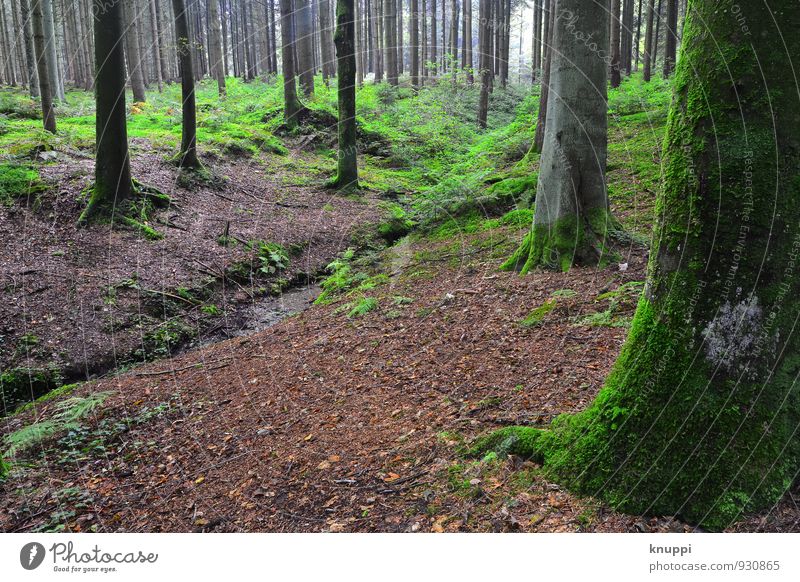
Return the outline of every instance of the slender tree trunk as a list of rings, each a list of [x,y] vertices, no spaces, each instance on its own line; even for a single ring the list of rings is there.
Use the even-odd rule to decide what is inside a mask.
[[[126,79],[123,45],[120,41],[123,37],[123,8],[120,2],[107,3],[103,0],[93,0],[95,61],[96,147],[95,181],[89,203],[79,219],[79,224],[84,224],[95,215],[108,211],[113,212],[120,202],[130,197],[133,190],[128,147],[125,95]]]
[[[53,98],[61,101],[65,100],[63,81],[59,73],[58,60],[58,56],[52,5],[52,0],[40,0],[43,14],[43,18],[45,49],[47,52],[47,58],[46,62],[48,69],[50,84],[50,88],[53,93]]]
[[[184,4],[184,0],[171,0],[175,19],[175,30],[182,88],[182,134],[181,147],[178,159],[179,166],[183,168],[199,168],[201,165],[196,153],[196,117],[195,94],[195,82],[192,59],[192,54],[187,13]]]
[[[654,0],[647,0],[647,22],[645,36],[645,48],[643,64],[643,78],[645,82],[649,82],[651,80],[652,70],[652,61],[653,35],[655,4]]]
[[[50,82],[50,68],[47,63],[48,53],[46,49],[43,9],[43,0],[33,0],[32,7],[32,24],[39,86],[44,129],[55,134],[57,130],[56,125],[56,120],[53,103],[53,93]]]
[[[451,0],[450,5],[451,10],[450,33],[450,60],[454,74],[456,72],[458,61],[458,26],[459,20],[458,13],[458,0]]]
[[[413,88],[418,89],[420,85],[419,62],[420,57],[419,44],[419,0],[411,0],[410,27],[411,60],[410,65],[411,84]]]
[[[320,36],[322,68],[322,76],[326,86],[329,80],[333,75],[332,65],[334,57],[331,50],[331,42],[330,38],[331,34],[330,9],[329,0],[319,0],[319,14]]]
[[[355,14],[354,0],[337,0],[335,43],[338,66],[338,135],[339,147],[337,176],[332,184],[339,189],[358,189],[356,130],[356,91],[355,24],[354,20]]]
[[[472,17],[473,9],[472,0],[463,0],[464,4],[465,32],[464,45],[467,75],[467,83],[471,85],[474,83],[474,67],[473,42],[473,21]]]
[[[534,140],[534,150],[538,152],[542,151],[544,140],[545,130],[547,123],[547,114],[550,90],[551,70],[553,47],[553,34],[555,26],[554,22],[556,11],[556,0],[545,0],[544,11],[543,15],[545,26],[543,35],[545,39],[544,64],[541,87],[540,102],[537,114],[537,122]]]
[[[559,418],[548,432],[513,427],[492,438],[507,450],[525,456],[537,454],[547,474],[579,493],[603,497],[618,509],[635,514],[673,515],[711,530],[724,530],[747,513],[769,510],[796,483],[800,462],[800,390],[798,382],[800,343],[796,323],[800,307],[800,275],[796,267],[800,235],[797,217],[800,212],[800,120],[796,80],[786,73],[800,49],[800,4],[792,0],[738,3],[734,0],[691,1],[686,25],[681,60],[677,64],[674,95],[664,146],[664,184],[656,200],[657,216],[646,284],[626,344],[596,400],[583,413]],[[731,20],[736,13],[748,24],[746,32]]]
[[[432,70],[430,71],[435,78],[438,67],[437,42],[437,18],[436,14],[437,8],[437,0],[430,0],[431,11],[430,22],[431,20],[430,29],[430,38],[431,42],[430,57],[430,61],[432,65]],[[443,2],[446,0],[440,0]]]
[[[559,0],[556,10],[551,69],[552,98],[547,103],[548,109],[538,183],[533,227],[521,246],[505,264],[504,268],[521,270],[522,274],[539,267],[567,270],[574,265],[596,265],[609,260],[608,233],[616,226],[610,215],[605,178],[607,148],[606,61],[588,43],[576,42],[576,38],[590,38],[600,46],[608,46],[608,13],[604,4],[579,0]]]
[[[659,46],[660,42],[660,30],[662,18],[662,0],[658,0],[657,8],[655,16],[656,20],[655,30],[653,40],[652,64],[651,65],[652,68],[656,68],[657,59]]]
[[[384,0],[384,25],[386,52],[386,73],[389,84],[397,86],[398,82],[397,53],[396,0]]]
[[[620,67],[620,32],[621,28],[620,15],[620,0],[612,0],[611,25],[611,78],[610,82],[612,87],[619,87],[621,82]]]
[[[669,78],[674,70],[675,66],[677,52],[678,8],[678,0],[668,0],[667,9],[667,14],[666,43],[663,74],[664,78]]]
[[[138,44],[138,14],[133,0],[124,0],[123,7],[123,12],[126,26],[124,36],[128,75],[133,94],[133,98],[134,102],[146,102],[146,97],[145,87],[142,74],[142,64],[141,55]]]
[[[224,97],[226,94],[226,82],[223,64],[223,59],[221,41],[222,34],[218,0],[208,0],[209,34],[209,49],[210,68],[212,75],[217,81],[219,97]]]
[[[20,0],[20,4],[23,22],[22,24],[25,48],[26,62],[30,96],[36,99],[40,94],[39,82],[37,70],[37,61],[34,46],[32,27],[32,16],[29,3],[29,0]]]
[[[298,116],[303,109],[297,95],[294,60],[294,34],[292,0],[280,0],[281,21],[282,61],[284,92],[284,120],[287,127],[296,127],[298,122]]]
[[[492,34],[491,19],[491,4],[492,0],[480,0],[479,7],[479,58],[480,88],[478,112],[477,121],[480,128],[487,128],[489,94],[492,81],[493,71],[493,66],[490,47]]]
[[[635,54],[634,71],[638,71],[639,67],[639,63],[641,59],[641,38],[642,20],[643,6],[646,0],[638,0],[638,10],[636,34],[635,47]]]
[[[314,78],[312,21],[309,0],[294,0],[295,10],[295,23],[297,38],[298,75],[304,95],[309,96],[314,94]]]

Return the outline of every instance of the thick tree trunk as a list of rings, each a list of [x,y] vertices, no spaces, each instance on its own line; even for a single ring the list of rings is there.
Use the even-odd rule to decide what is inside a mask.
[[[48,55],[46,48],[43,10],[42,5],[43,0],[33,0],[32,7],[32,24],[39,86],[44,129],[52,133],[57,133],[56,120],[53,103],[53,92],[51,87],[50,70],[47,63]]]
[[[337,175],[333,183],[336,188],[350,190],[358,188],[356,133],[356,93],[355,89],[356,77],[354,0],[337,0],[335,41],[338,73],[338,148],[339,146]]]
[[[608,13],[602,4],[580,0],[559,0],[556,9],[550,82],[552,95],[547,104],[547,118],[537,191],[533,226],[520,247],[503,266],[508,269],[517,269],[524,273],[538,267],[566,270],[577,264],[590,265],[601,264],[611,258],[606,242],[613,223],[610,217],[605,178],[607,147],[607,111],[606,98],[607,62],[595,48],[608,46]]]
[[[282,61],[284,92],[284,121],[288,128],[297,126],[299,113],[304,109],[298,98],[297,93],[294,57],[294,34],[292,0],[280,0],[281,21]]]
[[[226,83],[221,42],[222,31],[219,10],[219,0],[208,0],[209,18],[209,40],[209,48],[210,68],[213,76],[217,81],[219,97],[224,97],[226,94]]]
[[[548,433],[512,427],[489,439],[519,453],[540,455],[546,472],[579,492],[604,498],[617,508],[636,514],[674,515],[709,529],[723,530],[747,512],[769,510],[796,481],[800,464],[800,391],[796,379],[800,371],[800,338],[796,327],[800,304],[800,273],[796,267],[800,248],[800,143],[800,102],[793,77],[786,74],[800,50],[800,5],[793,0],[739,4],[734,0],[691,2],[674,83],[675,91],[664,148],[664,185],[656,204],[655,242],[651,251],[647,283],[623,351],[595,402],[584,413],[559,418]]]
[[[171,0],[175,19],[175,31],[177,42],[177,51],[179,60],[182,91],[182,135],[180,152],[178,158],[178,165],[183,168],[199,168],[201,165],[196,153],[196,123],[195,82],[193,69],[192,54],[187,15],[183,0]]]
[[[125,95],[126,79],[123,45],[120,41],[123,37],[123,9],[120,2],[107,3],[103,0],[94,0],[95,87],[96,113],[96,149],[95,182],[89,203],[78,222],[85,223],[95,215],[108,210],[113,211],[119,203],[131,195],[132,185],[127,136]]]
[[[450,5],[451,10],[450,33],[450,45],[449,50],[451,63],[453,72],[456,72],[458,61],[458,25],[459,19],[458,0],[451,0]]]

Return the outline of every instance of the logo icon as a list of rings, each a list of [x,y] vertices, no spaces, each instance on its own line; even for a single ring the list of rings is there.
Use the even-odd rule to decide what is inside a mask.
[[[45,549],[43,545],[37,542],[30,542],[23,546],[20,552],[20,562],[23,568],[27,570],[33,570],[40,566],[45,557]]]

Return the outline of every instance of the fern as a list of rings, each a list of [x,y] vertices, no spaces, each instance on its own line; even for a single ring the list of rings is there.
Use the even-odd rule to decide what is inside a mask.
[[[84,397],[73,397],[56,404],[56,410],[51,419],[43,420],[34,423],[5,436],[3,440],[5,447],[5,456],[12,457],[60,433],[80,427],[79,420],[89,414],[102,404],[113,392],[97,392]]]

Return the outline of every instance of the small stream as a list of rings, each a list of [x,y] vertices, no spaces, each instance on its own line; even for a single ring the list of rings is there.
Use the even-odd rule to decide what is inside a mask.
[[[310,284],[306,286],[290,288],[277,297],[269,296],[255,299],[249,303],[240,305],[233,308],[229,307],[223,321],[223,325],[181,346],[174,354],[182,353],[213,344],[229,338],[250,335],[266,329],[278,323],[284,319],[308,309],[322,292],[319,284]]]

